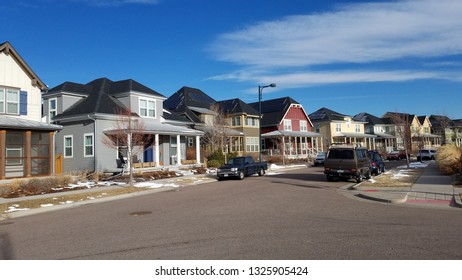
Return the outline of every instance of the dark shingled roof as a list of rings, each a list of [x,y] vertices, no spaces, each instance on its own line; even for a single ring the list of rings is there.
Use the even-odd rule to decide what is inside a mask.
[[[249,105],[238,98],[235,99],[231,99],[229,100],[219,101],[218,103],[221,109],[223,110],[225,114],[243,114],[259,116],[259,111]]]
[[[194,107],[205,108],[210,109],[211,106],[217,102],[202,91],[198,89],[184,86],[164,101],[164,107],[168,109],[172,110],[176,112],[185,112],[186,107]]]
[[[274,126],[280,124],[284,116],[292,104],[301,104],[290,97],[283,97],[280,98],[262,101],[261,104],[262,120],[261,127],[270,126]],[[256,110],[258,116],[259,106],[259,102],[255,102],[247,104]]]
[[[332,110],[331,110],[324,107],[310,114],[309,115],[310,120],[313,121],[343,121],[344,119],[347,115],[341,114]]]
[[[82,115],[98,113],[107,114],[117,114],[122,112],[126,112],[127,108],[116,98],[112,96],[122,93],[127,93],[133,91],[145,93],[157,96],[158,97],[164,97],[164,96],[148,88],[133,80],[126,80],[114,82],[106,78],[100,78],[84,85],[70,82],[66,82],[49,90],[47,94],[66,91],[65,92],[84,94],[87,96],[69,108],[61,114],[56,116],[55,120],[66,117],[78,115]]]
[[[363,112],[358,114],[353,117],[353,120],[363,122],[367,122],[365,123],[373,125],[380,124],[388,124],[386,123],[388,122],[383,119],[370,114],[365,112]]]

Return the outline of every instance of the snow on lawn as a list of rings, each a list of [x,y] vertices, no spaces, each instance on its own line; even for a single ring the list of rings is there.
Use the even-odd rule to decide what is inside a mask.
[[[5,213],[9,213],[13,212],[22,211],[31,210],[28,208],[18,208],[19,206],[18,204],[14,204],[14,205],[8,207],[8,210],[5,211]]]

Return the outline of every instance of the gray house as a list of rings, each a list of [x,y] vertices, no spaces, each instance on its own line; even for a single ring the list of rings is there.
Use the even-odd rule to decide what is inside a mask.
[[[163,109],[163,102],[167,97],[133,80],[112,81],[106,78],[100,78],[85,84],[66,82],[51,89],[42,95],[43,99],[44,109],[48,122],[60,125],[64,127],[56,136],[56,154],[62,153],[63,157],[62,166],[64,172],[88,171],[107,172],[114,172],[120,170],[123,162],[127,160],[129,146],[123,143],[112,146],[104,144],[112,136],[120,132],[120,120],[128,115],[142,125],[141,130],[136,132],[145,136],[146,141],[136,147],[132,154],[137,167],[154,167],[174,165],[179,165],[186,161],[200,163],[200,150],[199,145],[202,132],[189,128],[183,118]]]

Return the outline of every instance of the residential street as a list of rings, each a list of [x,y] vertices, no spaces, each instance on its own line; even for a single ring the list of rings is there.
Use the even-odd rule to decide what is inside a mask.
[[[3,221],[0,222],[0,258],[9,259],[237,259],[462,259],[460,231],[462,224],[460,209],[450,210],[401,206],[367,201],[352,198],[338,188],[354,182],[327,182],[321,168],[303,168],[272,176],[248,177],[242,181],[232,180],[186,187],[173,190],[104,203],[88,205]]]

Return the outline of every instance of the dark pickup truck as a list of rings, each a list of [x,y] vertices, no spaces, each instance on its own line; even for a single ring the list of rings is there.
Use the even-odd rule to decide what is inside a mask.
[[[229,160],[224,166],[220,167],[217,171],[217,178],[219,181],[230,177],[236,177],[242,180],[246,176],[254,174],[258,174],[259,176],[263,176],[268,167],[266,162],[255,162],[251,156],[247,156],[243,157],[236,157]]]

